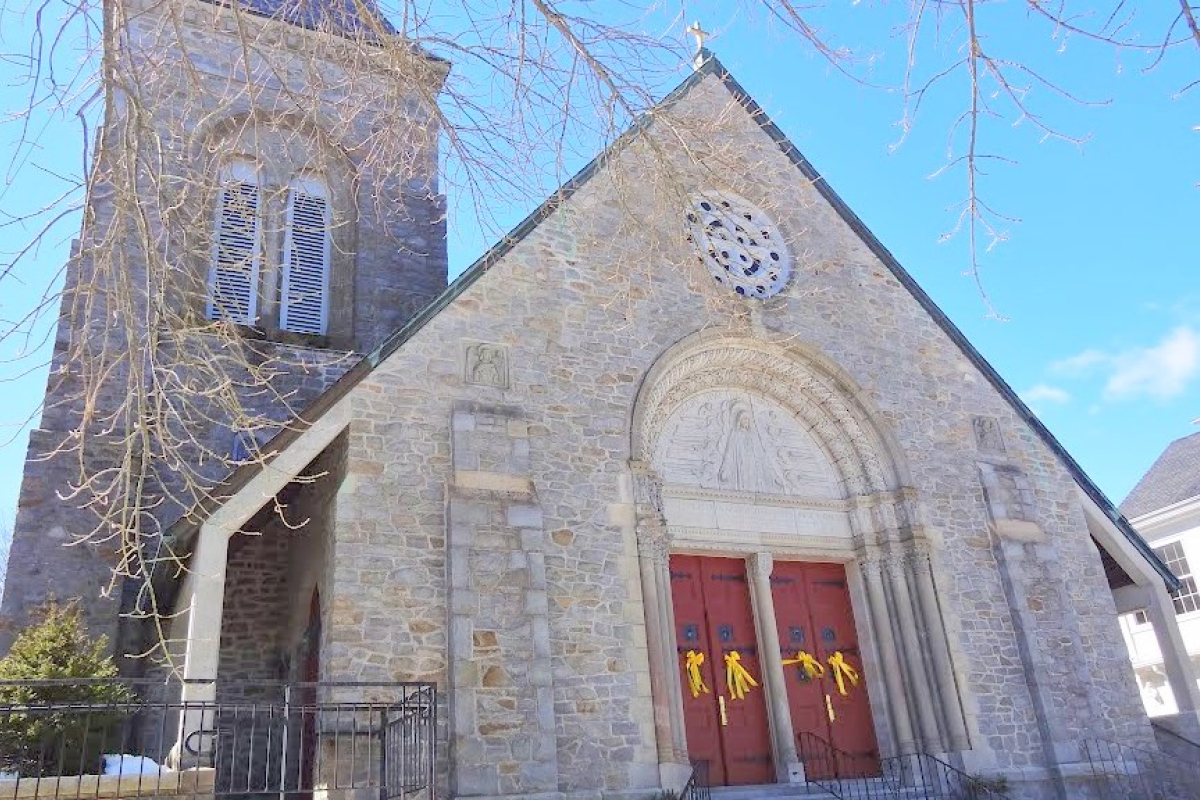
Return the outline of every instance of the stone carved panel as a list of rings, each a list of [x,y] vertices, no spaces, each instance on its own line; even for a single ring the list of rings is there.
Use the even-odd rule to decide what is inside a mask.
[[[999,422],[994,418],[986,416],[977,416],[972,418],[972,423],[977,447],[980,452],[1000,454],[1005,453],[1005,447],[1000,429]]]
[[[755,393],[732,390],[713,390],[699,393],[680,404],[666,421],[652,458],[653,466],[666,485],[694,486],[737,493],[797,496],[815,498],[834,498],[840,495],[836,474],[826,455],[790,412],[774,401]]]
[[[508,349],[502,345],[475,342],[467,344],[465,348],[464,371],[464,379],[465,383],[503,388],[509,387],[509,372]]]

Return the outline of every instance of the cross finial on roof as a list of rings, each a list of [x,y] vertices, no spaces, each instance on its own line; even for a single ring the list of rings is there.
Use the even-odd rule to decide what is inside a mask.
[[[685,32],[693,36],[696,40],[696,53],[698,57],[703,54],[705,50],[705,41],[711,34],[703,29],[697,21],[687,28]]]

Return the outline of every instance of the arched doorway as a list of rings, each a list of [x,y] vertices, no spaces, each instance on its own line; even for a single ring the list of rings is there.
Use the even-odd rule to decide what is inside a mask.
[[[638,538],[647,608],[648,645],[659,672],[658,689],[671,695],[655,702],[661,752],[682,759],[720,760],[712,769],[718,783],[749,783],[792,780],[820,768],[799,758],[797,736],[814,736],[843,750],[869,755],[966,748],[965,724],[929,561],[931,548],[920,520],[916,491],[906,488],[902,463],[861,400],[861,392],[836,366],[815,354],[710,332],[689,338],[661,357],[640,390],[632,426]],[[734,693],[730,655],[757,686]],[[697,664],[709,692],[694,692]],[[856,762],[869,774],[869,758]]]

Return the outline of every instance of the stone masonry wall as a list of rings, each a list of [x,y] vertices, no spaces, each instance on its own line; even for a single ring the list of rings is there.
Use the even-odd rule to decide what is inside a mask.
[[[288,563],[289,536],[276,525],[260,534],[236,534],[230,545],[226,577],[225,605],[222,621],[218,677],[223,681],[277,681],[287,677],[284,659],[286,652],[284,637],[287,631],[280,623],[287,616],[290,594]]]
[[[710,76],[660,120],[704,120],[704,135],[687,140],[691,157],[720,169],[698,168],[677,149],[629,148],[613,160],[354,390],[347,480],[338,496],[337,559],[327,667],[342,678],[434,678],[454,688],[467,642],[446,646],[457,611],[448,607],[445,510],[461,487],[451,453],[453,408],[466,404],[517,409],[528,424],[528,475],[540,507],[557,746],[558,791],[568,795],[637,793],[657,784],[656,752],[646,706],[641,598],[618,511],[627,501],[631,417],[641,381],[665,349],[707,328],[829,359],[850,377],[897,460],[903,483],[914,490],[935,545],[936,580],[967,713],[973,769],[995,768],[1042,780],[1050,757],[1070,758],[1061,731],[1150,742],[1129,668],[1108,654],[1121,650],[1114,606],[1070,474],[910,295]],[[767,208],[797,256],[795,275],[783,295],[761,304],[732,296],[709,278],[680,234],[686,199],[692,188],[717,186]],[[1001,563],[980,473],[974,418],[994,418],[1009,463],[1027,478],[1028,520],[1044,537],[1037,547],[1018,546],[1033,567],[1024,573]],[[491,544],[516,559],[528,544],[498,530]],[[1024,588],[1015,615],[1004,582],[1015,580]],[[678,152],[669,180],[658,180],[664,153]],[[404,647],[377,634],[385,628],[404,636]],[[1029,679],[1037,672],[1039,700]],[[481,362],[480,345],[494,349]]]

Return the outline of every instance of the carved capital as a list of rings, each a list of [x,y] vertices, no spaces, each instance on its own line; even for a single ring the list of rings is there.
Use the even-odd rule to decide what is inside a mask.
[[[925,564],[929,563],[932,551],[932,545],[927,539],[919,538],[914,538],[910,543],[910,548],[909,557],[914,563]]]
[[[885,570],[895,579],[900,580],[907,580],[908,570],[908,566],[910,562],[911,553],[906,550],[888,552],[883,565]]]
[[[751,555],[748,560],[748,566],[751,573],[754,577],[769,579],[773,570],[774,560],[772,554],[768,552],[758,552]]]
[[[669,556],[670,548],[670,534],[665,524],[660,517],[649,517],[638,520],[636,528],[638,553],[640,557],[656,562],[665,562]]]
[[[865,574],[888,575],[899,577],[905,575],[908,554],[906,550],[889,549],[873,549],[858,558],[858,562]]]
[[[633,483],[634,503],[647,513],[652,512],[660,516],[663,510],[662,499],[662,482],[649,464],[639,460],[631,460],[629,464]]]
[[[890,502],[884,502],[879,505],[878,510],[881,528],[886,531],[894,531],[898,530],[900,526],[900,522],[898,518],[896,506]]]
[[[879,575],[886,559],[886,554],[880,550],[874,549],[869,549],[863,554],[859,556],[858,561],[859,566],[863,573],[868,576],[875,576]]]

